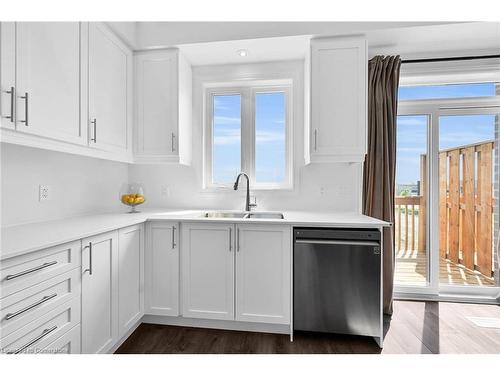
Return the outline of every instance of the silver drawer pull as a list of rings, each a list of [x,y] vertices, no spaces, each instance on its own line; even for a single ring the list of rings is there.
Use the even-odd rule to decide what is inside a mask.
[[[20,272],[16,274],[11,275],[7,275],[5,279],[7,280],[11,280],[24,275],[43,269],[53,265],[57,264],[57,261],[51,261],[53,262],[48,262],[36,267]]]
[[[53,326],[53,327],[46,329],[43,330],[41,334],[20,348],[14,351],[8,352],[8,354],[18,354],[22,352],[32,345],[34,344],[52,332],[57,329],[57,326]]]
[[[28,311],[41,304],[57,296],[57,293],[53,293],[53,294],[48,296],[44,296],[41,300],[34,303],[24,308],[17,311],[18,312],[10,313],[6,314],[5,319],[5,320],[9,320],[23,313]]]

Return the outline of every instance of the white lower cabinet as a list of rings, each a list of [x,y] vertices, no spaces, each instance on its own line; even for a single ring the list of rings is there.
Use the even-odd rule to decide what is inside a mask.
[[[182,313],[183,317],[231,320],[259,323],[290,324],[291,284],[291,226],[281,225],[190,223],[182,225],[181,235],[182,291]]]
[[[236,264],[236,320],[241,321],[252,322],[286,324],[290,324],[291,264],[291,230],[289,226],[273,225],[244,224],[237,225]]]
[[[145,311],[147,314],[167,316],[179,316],[179,266],[178,223],[172,222],[154,221],[147,224],[147,241],[145,258],[146,262],[145,271],[145,283],[146,287],[145,304]]]
[[[140,319],[143,316],[144,296],[144,237],[143,224],[123,228],[119,230],[118,264],[118,288],[119,294],[118,313],[119,335],[121,337],[125,335]]]
[[[82,354],[106,353],[118,339],[118,235],[118,231],[113,231],[91,237],[82,240],[82,314],[81,318],[82,336]]]
[[[181,245],[182,279],[182,316],[192,318],[200,318],[234,320],[234,224],[187,223],[182,225]]]

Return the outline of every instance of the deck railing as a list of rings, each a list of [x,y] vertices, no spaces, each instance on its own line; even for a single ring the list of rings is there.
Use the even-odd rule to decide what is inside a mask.
[[[396,251],[416,251],[425,252],[425,214],[421,201],[423,200],[422,196],[395,196],[395,229]]]
[[[494,142],[490,141],[439,151],[439,224],[440,258],[446,258],[455,263],[463,264],[466,268],[479,271],[486,276],[492,277],[493,253],[493,214],[494,206],[492,178]],[[420,162],[421,177],[420,184],[420,196],[395,196],[395,242],[396,251],[412,251],[425,252],[426,248],[426,177],[426,155],[421,155]]]

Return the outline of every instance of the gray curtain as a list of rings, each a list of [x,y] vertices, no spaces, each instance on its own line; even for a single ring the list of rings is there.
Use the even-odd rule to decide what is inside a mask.
[[[376,56],[369,61],[368,74],[368,136],[367,153],[364,165],[363,192],[363,214],[389,222],[394,223],[394,206],[396,155],[396,136],[397,100],[401,60],[399,56]],[[394,244],[394,228],[384,228],[383,289],[384,314],[392,314],[392,301],[394,277],[394,263],[395,259]]]

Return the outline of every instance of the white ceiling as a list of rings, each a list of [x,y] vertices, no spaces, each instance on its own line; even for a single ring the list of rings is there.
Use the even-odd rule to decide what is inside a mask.
[[[206,65],[244,63],[284,60],[303,59],[307,52],[310,38],[319,36],[363,34],[367,36],[370,56],[377,54],[400,54],[404,59],[469,55],[500,54],[500,22],[436,23],[412,22],[110,22],[109,25],[135,50],[171,47],[179,47],[193,65]],[[235,52],[240,49],[246,49],[250,53],[243,59]]]
[[[285,37],[254,39],[248,39],[244,40],[180,45],[179,48],[184,55],[192,65],[212,65],[225,64],[248,63],[268,61],[291,60],[304,59],[309,43],[311,36],[292,36],[290,37]],[[244,57],[238,56],[237,51],[242,49],[246,50],[249,53]]]
[[[404,59],[441,57],[471,55],[500,54],[500,22],[479,22],[473,23],[448,24],[374,30],[366,32],[369,48],[369,55],[373,56],[377,54],[399,54]],[[192,65],[210,65],[303,59],[308,51],[310,38],[314,35],[295,36],[251,39],[188,44],[177,46],[185,55]],[[248,56],[242,57],[236,53],[241,49],[248,50]]]
[[[444,22],[135,22],[136,30],[135,49],[163,48],[185,44],[211,42],[250,39],[280,37],[303,35],[343,35],[365,33],[373,30],[401,28],[407,27],[438,24],[448,24]]]

